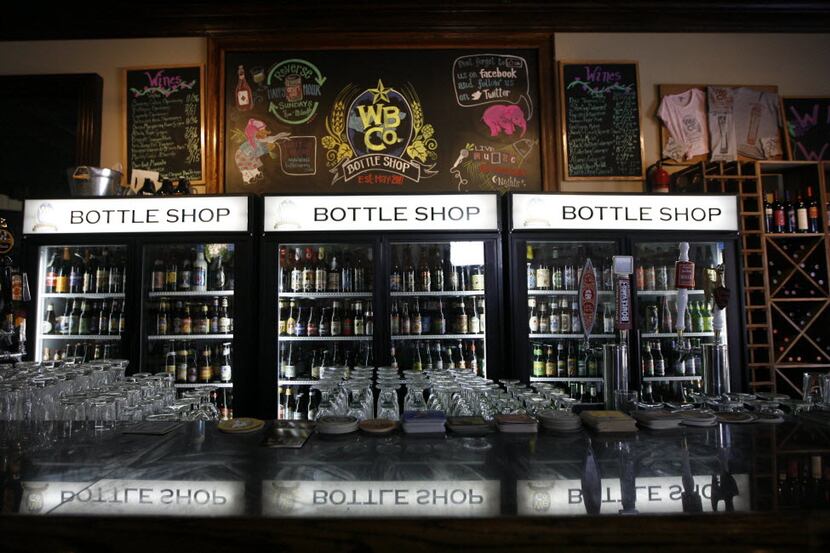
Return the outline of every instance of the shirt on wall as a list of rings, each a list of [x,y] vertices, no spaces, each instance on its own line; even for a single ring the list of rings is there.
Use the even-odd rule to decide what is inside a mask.
[[[734,119],[738,154],[755,159],[768,159],[781,155],[780,132],[779,101],[777,93],[763,92],[744,87],[734,90]]]
[[[737,159],[737,147],[735,135],[735,128],[733,115],[734,89],[727,87],[718,87],[708,86],[707,90],[708,102],[708,117],[711,151],[710,161],[733,161]]]
[[[693,88],[681,93],[664,96],[658,110],[658,115],[669,132],[670,138],[674,143],[667,145],[667,152],[676,152],[671,157],[680,157],[687,159],[708,153],[708,135],[705,105],[705,96],[702,90]]]

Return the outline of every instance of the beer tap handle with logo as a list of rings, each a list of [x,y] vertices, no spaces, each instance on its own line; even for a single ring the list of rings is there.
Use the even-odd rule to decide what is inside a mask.
[[[678,335],[677,346],[678,350],[683,350],[684,346],[683,334],[685,327],[685,318],[688,302],[688,290],[695,288],[695,264],[689,260],[689,242],[681,242],[679,245],[679,256],[675,266],[675,280],[677,291],[677,314],[675,324],[675,328]]]

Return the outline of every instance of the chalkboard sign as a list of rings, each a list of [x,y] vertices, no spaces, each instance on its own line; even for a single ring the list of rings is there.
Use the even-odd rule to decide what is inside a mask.
[[[223,162],[222,172],[226,192],[375,193],[399,193],[453,191],[540,191],[543,183],[540,149],[539,48],[490,49],[442,48],[408,49],[351,49],[227,51],[224,56],[222,132]]]
[[[125,87],[123,92],[124,106],[123,115],[126,134],[123,153],[125,175],[129,178],[133,169],[139,169],[159,172],[161,178],[176,180],[185,178],[196,184],[204,184],[204,153],[203,108],[204,86],[202,66],[169,66],[157,67],[131,68],[124,70],[123,80]]]
[[[639,180],[643,178],[642,147],[638,86],[637,62],[614,62],[586,61],[582,62],[561,62],[559,76],[561,111],[564,128],[563,138],[564,178],[568,180]]]
[[[782,99],[782,107],[786,124],[786,130],[787,146],[790,159],[795,160],[817,161],[830,159],[830,97],[816,98],[800,98],[791,97]]]

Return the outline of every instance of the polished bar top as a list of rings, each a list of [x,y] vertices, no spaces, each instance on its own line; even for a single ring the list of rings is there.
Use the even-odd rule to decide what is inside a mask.
[[[358,432],[338,437],[313,434],[301,449],[274,449],[261,445],[268,428],[249,434],[224,434],[212,423],[187,422],[164,436],[125,434],[119,430],[97,433],[88,429],[60,439],[61,423],[35,431],[11,424],[3,425],[7,508],[9,512],[10,465],[20,466],[16,511],[29,516],[2,517],[1,529],[48,528],[50,518],[71,526],[80,520],[113,521],[113,517],[138,518],[146,529],[157,523],[142,517],[179,517],[176,526],[187,527],[203,517],[236,527],[279,517],[284,538],[286,525],[318,522],[325,529],[338,519],[348,519],[351,529],[361,528],[359,519],[410,520],[432,529],[449,524],[493,532],[500,524],[523,525],[546,520],[543,533],[554,531],[553,521],[566,521],[570,532],[585,520],[587,533],[596,519],[623,528],[652,523],[653,515],[681,514],[676,518],[659,516],[661,527],[670,528],[669,521],[706,521],[705,528],[714,533],[719,524],[735,529],[751,520],[810,521],[813,527],[790,531],[809,540],[808,546],[828,543],[830,524],[826,513],[806,503],[790,507],[777,495],[778,475],[794,457],[808,464],[811,455],[830,456],[830,428],[793,417],[781,424],[732,425],[607,435],[584,431],[563,436],[546,432],[530,435],[494,433],[484,437],[461,437],[453,434],[422,436],[397,433],[382,437]],[[704,512],[716,510],[718,514],[683,515],[684,502],[682,446],[684,438],[688,444],[691,474]],[[485,521],[487,526],[463,524],[477,520]],[[769,531],[762,523],[752,531]]]

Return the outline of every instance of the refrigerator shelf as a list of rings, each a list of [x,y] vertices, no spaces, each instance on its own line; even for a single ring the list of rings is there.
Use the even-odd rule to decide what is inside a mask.
[[[150,341],[161,341],[168,340],[166,341],[179,340],[232,340],[234,335],[232,334],[168,334],[166,335],[148,335],[147,338]]]
[[[53,335],[47,334],[40,337],[44,340],[70,340],[93,341],[118,341],[122,339],[121,335]]]
[[[410,334],[408,335],[394,335],[390,337],[394,341],[406,341],[429,340],[453,340],[476,339],[484,339],[486,334],[445,334],[441,335],[429,334],[416,335]]]
[[[319,342],[342,341],[372,341],[374,336],[298,336],[279,336],[277,340],[285,342]]]
[[[373,294],[370,292],[278,292],[278,298],[320,299],[358,298],[371,298]]]
[[[637,296],[675,296],[678,290],[637,290]],[[689,294],[700,295],[704,294],[706,292],[703,290],[692,289],[687,291]]]
[[[4,361],[12,359],[21,360],[24,354],[22,353],[16,353],[0,352],[0,361]]]
[[[424,291],[402,292],[390,292],[390,297],[474,297],[479,296],[483,297],[485,294],[484,290],[479,291]]]
[[[553,334],[531,333],[528,335],[530,339],[572,339],[570,340],[584,339],[584,335],[582,333],[576,334]],[[609,339],[615,338],[617,334],[591,334],[590,338]]]
[[[215,388],[233,388],[233,383],[212,382],[210,383],[174,383],[174,388],[179,389],[189,389],[210,387]]]
[[[148,298],[179,297],[202,297],[225,296],[234,296],[234,290],[217,290],[215,291],[168,291],[148,292]]]
[[[603,377],[535,377],[531,376],[530,379],[531,382],[603,382]]]
[[[664,381],[672,382],[687,381],[701,380],[703,376],[655,376],[651,377],[643,377],[643,382]]]
[[[288,380],[278,379],[278,386],[311,386],[321,382],[318,380],[300,379],[296,379]]]
[[[651,339],[660,338],[673,338],[677,337],[677,333],[642,333],[639,337],[646,339],[653,338]],[[714,337],[714,332],[684,332],[683,337],[693,338],[708,337]]]
[[[578,295],[578,290],[528,290],[528,296],[574,296]],[[615,293],[613,291],[603,290],[599,290],[597,295],[612,295]]]
[[[59,298],[71,298],[94,299],[123,299],[126,297],[124,293],[45,293],[40,297],[52,299]]]

